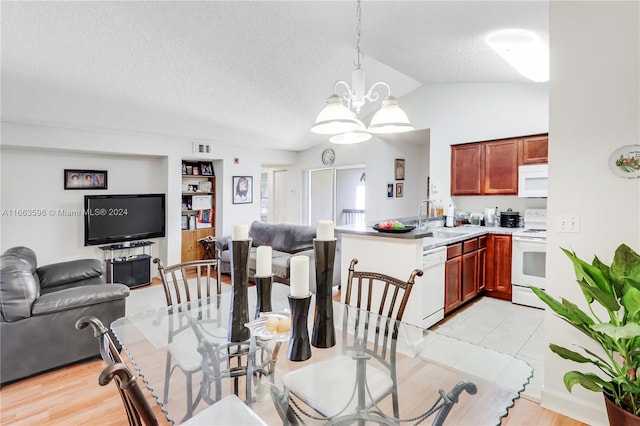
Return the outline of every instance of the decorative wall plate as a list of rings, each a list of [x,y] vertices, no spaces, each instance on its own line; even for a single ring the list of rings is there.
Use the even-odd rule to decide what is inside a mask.
[[[624,178],[640,178],[640,147],[639,143],[634,145],[629,145],[619,148],[612,153],[609,159],[609,167],[615,175]]]

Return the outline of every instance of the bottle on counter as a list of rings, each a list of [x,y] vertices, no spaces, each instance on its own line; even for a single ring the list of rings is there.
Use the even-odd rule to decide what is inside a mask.
[[[443,205],[442,200],[438,200],[436,205],[437,205],[436,211],[437,210],[436,214],[438,217],[442,217],[444,214],[444,209]]]

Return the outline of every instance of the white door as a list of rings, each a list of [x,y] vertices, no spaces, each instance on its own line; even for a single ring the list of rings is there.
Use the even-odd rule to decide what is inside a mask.
[[[314,225],[320,220],[330,219],[335,221],[334,214],[334,169],[310,170],[309,189],[309,224]]]
[[[364,222],[365,198],[365,169],[363,165],[357,165],[337,168],[312,170],[309,173],[309,185],[308,224],[313,225],[322,219],[331,219],[338,225],[347,223],[344,210],[360,210],[359,217],[351,223]]]

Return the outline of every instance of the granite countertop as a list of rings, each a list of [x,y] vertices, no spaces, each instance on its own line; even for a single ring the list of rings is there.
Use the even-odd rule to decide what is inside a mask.
[[[373,224],[354,224],[350,225],[342,225],[335,228],[336,234],[347,234],[385,238],[411,240],[422,239],[425,250],[442,246],[445,246],[476,237],[489,234],[509,235],[523,229],[521,228],[487,227],[474,225],[466,225],[452,228],[438,227],[422,231],[414,230],[402,233],[393,233],[379,232],[372,228]]]

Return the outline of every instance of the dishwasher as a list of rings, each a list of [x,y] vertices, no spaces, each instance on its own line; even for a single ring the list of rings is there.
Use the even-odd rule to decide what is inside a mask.
[[[423,252],[422,264],[423,274],[420,292],[419,292],[423,307],[423,318],[421,326],[424,328],[429,328],[444,318],[445,267],[447,247],[438,247]]]

